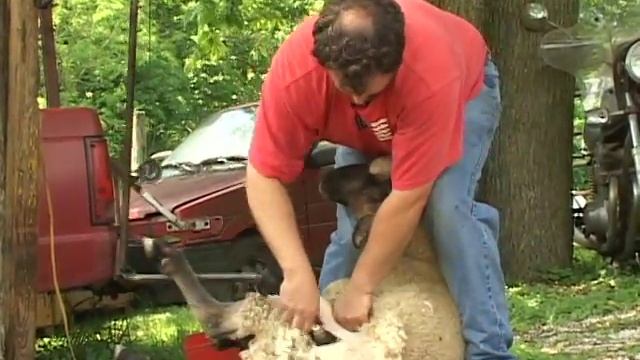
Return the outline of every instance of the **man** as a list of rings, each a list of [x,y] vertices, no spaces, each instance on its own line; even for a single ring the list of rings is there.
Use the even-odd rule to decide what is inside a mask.
[[[432,236],[445,278],[460,310],[469,359],[514,359],[509,352],[512,342],[504,282],[497,248],[498,212],[490,206],[472,200],[497,125],[500,111],[498,74],[481,34],[467,22],[422,0],[339,0],[328,2],[319,15],[305,19],[278,49],[264,83],[247,175],[248,201],[261,232],[283,270],[284,278],[280,293],[287,319],[293,326],[307,330],[314,324],[319,306],[319,290],[298,233],[291,202],[283,185],[296,179],[314,142],[325,139],[341,145],[336,156],[336,166],[362,162],[382,154],[391,154],[393,190],[377,212],[365,249],[359,255],[350,242],[355,220],[342,206],[338,207],[338,227],[327,250],[320,279],[320,291],[335,279],[352,276],[346,293],[335,303],[334,316],[344,326],[353,331],[368,320],[372,293],[395,264],[417,226],[426,226]]]

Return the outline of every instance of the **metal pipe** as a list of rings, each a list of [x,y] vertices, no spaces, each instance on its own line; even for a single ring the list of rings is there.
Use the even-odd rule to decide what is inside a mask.
[[[635,169],[635,180],[640,184],[640,127],[638,123],[638,117],[635,112],[631,112],[628,116],[628,120],[631,138],[632,142],[631,153]],[[630,94],[626,92],[625,96],[626,106],[633,106],[633,101]]]
[[[632,107],[633,111],[629,113],[628,117],[632,142],[631,153],[633,161],[634,176],[631,182],[632,197],[630,203],[628,218],[624,247],[621,256],[623,260],[629,259],[634,255],[635,251],[636,236],[638,224],[638,215],[640,204],[640,128],[638,122],[638,118],[633,100],[629,92],[625,92],[625,99],[627,107]]]
[[[262,274],[254,273],[215,273],[211,274],[196,274],[196,278],[203,280],[223,280],[242,281],[240,280],[249,281],[260,281],[262,278]],[[126,280],[139,282],[146,281],[172,281],[173,279],[163,274],[121,274],[122,278]]]
[[[147,192],[142,189],[141,188],[139,194],[156,209],[172,223],[180,229],[187,229],[187,224],[181,220],[174,214],[170,210],[166,208],[161,204],[159,202],[151,193]]]
[[[130,5],[129,34],[128,66],[127,77],[127,96],[125,114],[125,132],[122,155],[122,159],[125,169],[130,169],[131,157],[131,148],[133,129],[133,119],[135,92],[136,68],[137,35],[138,21],[138,0],[131,0]],[[116,249],[115,270],[115,276],[122,274],[122,269],[125,263],[126,251],[128,240],[128,225],[130,198],[130,190],[127,180],[120,182],[119,190],[121,198],[118,224],[120,228]]]

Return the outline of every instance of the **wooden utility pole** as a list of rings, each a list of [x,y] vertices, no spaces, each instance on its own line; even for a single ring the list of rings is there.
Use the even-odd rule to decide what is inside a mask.
[[[4,209],[6,196],[5,191],[5,152],[6,124],[8,92],[8,49],[9,43],[8,38],[8,0],[0,0],[0,155],[0,254],[0,360],[4,360],[5,348],[5,328],[8,321],[4,311],[6,299],[2,287],[6,280],[3,269],[4,267],[4,260],[3,255],[6,242],[2,230],[5,229],[5,222],[6,215]]]
[[[53,5],[51,1],[39,11],[40,21],[39,29],[42,43],[42,53],[44,73],[45,87],[46,91],[47,107],[60,107],[60,90],[55,42],[52,8]]]
[[[36,249],[38,233],[37,225],[38,205],[38,193],[40,181],[40,115],[37,103],[38,79],[38,12],[33,1],[17,0],[0,0],[0,215],[0,310],[1,316],[0,337],[0,359],[35,359],[35,287],[37,259]]]

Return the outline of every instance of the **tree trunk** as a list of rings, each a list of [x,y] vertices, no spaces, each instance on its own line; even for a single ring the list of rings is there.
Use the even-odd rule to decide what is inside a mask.
[[[504,271],[509,281],[535,279],[538,270],[570,265],[572,256],[572,230],[571,213],[573,104],[574,80],[570,76],[545,66],[537,53],[542,34],[527,31],[520,22],[520,13],[528,0],[497,1],[493,0],[429,0],[434,4],[464,17],[480,28],[488,41],[501,74],[501,88],[503,103],[501,123],[479,189],[480,199],[497,207],[501,215],[500,249]],[[563,25],[575,23],[578,13],[578,0],[544,0],[552,20]]]
[[[0,93],[3,99],[0,103],[0,180],[0,193],[3,221],[0,233],[0,261],[3,302],[2,308],[4,315],[3,323],[5,338],[3,352],[5,359],[35,359],[35,287],[37,259],[36,249],[38,234],[37,224],[40,165],[39,149],[40,145],[40,116],[37,102],[38,80],[38,14],[33,1],[15,0],[0,0],[3,15],[0,30],[3,45],[0,49]]]
[[[485,9],[485,0],[429,0],[427,1],[441,8],[445,9],[458,15],[473,23],[477,28],[482,28],[485,16],[484,7]]]
[[[528,0],[495,1],[487,0],[485,9],[486,15],[484,29],[502,76],[503,113],[500,127],[487,165],[481,191],[484,198],[500,210],[502,219],[500,245],[504,270],[509,281],[534,279],[539,271],[553,267],[565,267],[571,265],[572,253],[572,221],[571,216],[573,106],[574,80],[571,76],[545,66],[537,53],[542,34],[527,31],[520,22],[520,13]],[[579,0],[545,0],[552,21],[565,26],[575,23],[579,9]]]

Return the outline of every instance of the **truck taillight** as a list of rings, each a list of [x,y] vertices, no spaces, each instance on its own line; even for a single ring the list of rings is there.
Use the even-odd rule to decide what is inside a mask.
[[[107,142],[104,137],[85,137],[85,149],[87,157],[87,174],[89,183],[89,187],[91,220],[93,225],[106,225],[114,223],[115,219],[115,198]]]

